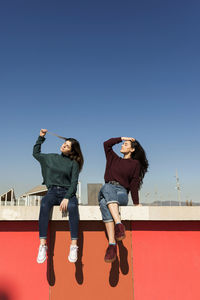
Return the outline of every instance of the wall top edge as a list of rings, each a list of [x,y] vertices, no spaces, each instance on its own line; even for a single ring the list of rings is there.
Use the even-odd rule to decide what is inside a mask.
[[[120,211],[122,220],[153,221],[190,221],[200,220],[200,206],[181,206],[130,206],[120,207]],[[40,207],[36,206],[0,206],[0,221],[38,221]],[[97,221],[102,220],[101,214],[100,210],[98,206],[79,206],[80,220],[85,221]],[[68,220],[68,216],[62,216],[59,207],[54,207],[52,213],[51,220],[56,221],[63,221]]]

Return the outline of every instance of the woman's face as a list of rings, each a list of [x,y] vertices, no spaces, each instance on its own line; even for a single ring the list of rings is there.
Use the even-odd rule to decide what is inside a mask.
[[[134,150],[136,149],[132,148],[131,141],[124,141],[124,143],[122,144],[120,152],[123,154],[128,154],[134,152]]]
[[[60,149],[63,154],[66,155],[70,154],[71,150],[71,141],[68,141],[68,140],[64,142]]]

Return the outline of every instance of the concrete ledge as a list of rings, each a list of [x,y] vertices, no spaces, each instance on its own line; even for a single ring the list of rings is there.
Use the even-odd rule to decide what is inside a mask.
[[[153,221],[193,221],[200,220],[200,207],[196,206],[195,207],[185,206],[186,207],[174,206],[170,207],[166,206],[140,206],[138,207],[128,206],[126,207],[122,207],[120,208],[122,220]],[[23,206],[0,206],[0,221],[33,221],[38,220],[40,207],[36,206],[31,206],[27,207]],[[80,220],[87,221],[97,221],[102,220],[100,210],[98,206],[79,206]],[[59,211],[59,207],[54,207],[52,215],[51,220],[56,221],[68,220],[68,216],[62,216],[61,212]]]

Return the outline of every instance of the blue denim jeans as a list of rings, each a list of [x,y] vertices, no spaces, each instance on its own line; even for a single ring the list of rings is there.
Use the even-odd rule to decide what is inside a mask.
[[[43,198],[41,202],[40,212],[39,219],[39,234],[40,238],[42,238],[46,239],[47,237],[48,224],[50,212],[53,206],[56,205],[60,205],[61,202],[64,198],[67,191],[67,189],[63,187],[54,186],[50,188],[49,188],[47,193]],[[69,214],[69,220],[71,239],[75,239],[74,240],[78,239],[79,216],[78,207],[78,201],[75,195],[69,199],[69,200],[67,209]]]
[[[113,220],[112,216],[108,207],[108,204],[113,203],[118,203],[118,205],[122,206],[126,206],[128,203],[128,195],[127,191],[123,186],[119,185],[114,185],[109,183],[105,183],[101,189],[98,196],[99,203],[102,216],[104,222],[109,222],[113,221]]]

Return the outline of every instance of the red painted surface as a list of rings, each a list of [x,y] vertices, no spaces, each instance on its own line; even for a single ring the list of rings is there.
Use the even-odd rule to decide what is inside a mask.
[[[200,286],[199,282],[200,274],[200,222],[146,222],[132,222],[133,260],[134,284],[134,300],[200,300]]]
[[[121,243],[118,252],[118,260],[113,265],[104,262],[104,256],[108,241],[107,242],[102,222],[96,222],[91,221],[87,222],[81,222],[80,226],[79,253],[79,259],[76,264],[70,263],[67,258],[70,244],[70,237],[69,230],[63,222],[52,222],[51,225],[51,251],[54,247],[54,254],[51,271],[56,276],[51,276],[52,280],[51,285],[51,300],[65,300],[69,298],[71,299],[82,300],[101,300],[120,299],[133,300],[132,270],[131,255],[131,239],[130,222],[126,224],[130,228],[127,228],[127,237],[124,242],[124,247]]]
[[[48,262],[38,266],[36,259],[38,248],[38,222],[4,222],[0,221],[0,238],[1,242],[0,255],[0,300],[66,300],[67,298],[80,299],[111,300],[109,299],[142,300],[200,300],[200,287],[199,283],[200,273],[200,222],[173,222],[169,221],[163,222],[138,222],[132,222],[132,232],[130,226],[131,222],[126,222],[126,238],[118,248],[118,260],[113,264],[106,264],[103,260],[107,243],[102,222],[90,221],[80,223],[79,254],[79,261],[75,264],[69,263],[67,259],[70,242],[70,234],[67,222],[51,222],[51,236],[50,240]]]
[[[46,275],[47,264],[38,265],[36,261],[39,240],[38,237],[38,226],[37,222],[4,222],[0,221],[0,239],[1,243],[0,252],[0,299],[11,300],[49,300],[49,288]]]

